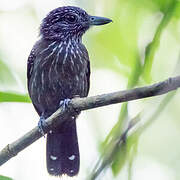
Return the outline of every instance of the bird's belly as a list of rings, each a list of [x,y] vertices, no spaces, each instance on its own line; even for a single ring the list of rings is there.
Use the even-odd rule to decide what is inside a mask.
[[[43,112],[47,112],[52,113],[56,110],[58,109],[60,101],[65,99],[68,98],[70,99],[76,96],[78,96],[82,97],[86,96],[87,88],[87,82],[86,75],[84,69],[80,69],[82,70],[77,72],[75,67],[74,71],[70,70],[65,67],[64,68],[58,69],[58,72],[54,67],[50,72],[50,68],[45,70],[44,69],[37,71],[36,70],[37,74],[34,75],[34,85],[30,88],[33,88],[31,97],[35,106],[38,107],[39,115]]]

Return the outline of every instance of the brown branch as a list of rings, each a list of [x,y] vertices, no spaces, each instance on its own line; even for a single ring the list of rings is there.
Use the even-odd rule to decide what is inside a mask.
[[[143,98],[155,96],[164,94],[169,92],[175,90],[180,87],[180,76],[175,77],[167,79],[166,81],[163,81],[150,86],[147,86],[124,91],[122,91],[106,94],[91,97],[83,98],[76,98],[72,99],[65,111],[61,109],[63,108],[60,108],[48,118],[46,119],[47,125],[46,129],[45,127],[45,132],[47,132],[54,127],[59,125],[64,122],[65,117],[71,115],[75,112],[74,110],[82,111],[112,104],[125,102]],[[12,143],[7,145],[1,152],[0,150],[0,165],[4,164],[6,162],[10,159],[15,156],[21,151],[30,145],[41,137],[42,137],[42,134],[38,131],[38,127],[36,127]],[[62,117],[60,121],[58,117]]]

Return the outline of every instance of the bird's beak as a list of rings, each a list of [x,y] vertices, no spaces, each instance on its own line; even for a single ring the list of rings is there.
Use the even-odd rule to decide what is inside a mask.
[[[112,20],[108,18],[95,16],[90,16],[90,25],[102,25],[107,24],[111,22],[112,22]]]

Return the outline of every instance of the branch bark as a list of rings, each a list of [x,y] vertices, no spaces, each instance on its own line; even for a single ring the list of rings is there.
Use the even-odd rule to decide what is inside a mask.
[[[146,86],[129,90],[115,92],[113,93],[105,94],[91,97],[83,98],[75,98],[71,100],[68,106],[66,109],[60,108],[48,118],[46,119],[47,125],[45,128],[45,133],[46,133],[51,129],[63,123],[67,116],[73,115],[74,111],[75,110],[82,111],[112,104],[125,102],[144,98],[156,96],[164,94],[169,92],[175,90],[180,87],[180,76],[170,78],[164,81],[148,86]],[[38,131],[38,127],[36,127],[12,143],[7,145],[1,152],[0,150],[0,165],[4,164],[6,162],[10,159],[15,156],[21,151],[30,145],[41,137],[42,137],[42,134]]]

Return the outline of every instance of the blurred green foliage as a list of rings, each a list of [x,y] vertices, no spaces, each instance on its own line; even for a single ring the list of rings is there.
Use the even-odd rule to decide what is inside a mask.
[[[13,179],[5,176],[1,176],[0,174],[0,180],[11,180]]]
[[[153,0],[139,0],[141,1],[130,0],[128,1],[122,0],[120,1],[116,1],[116,10],[114,11],[114,15],[115,23],[110,27],[98,33],[96,39],[96,48],[101,50],[96,54],[96,59],[98,55],[98,63],[97,60],[95,66],[109,68],[119,73],[128,77],[127,89],[132,88],[136,86],[141,82],[143,82],[138,80],[144,79],[144,81],[149,83],[153,81],[151,71],[152,73],[153,63],[156,54],[159,49],[162,34],[165,31],[168,24],[173,22],[173,31],[175,32],[177,28],[177,24],[180,12],[180,2],[175,0]],[[152,15],[157,12],[161,13],[162,17],[156,29],[152,39],[148,44],[144,44],[145,48],[145,53],[144,60],[139,52],[138,45],[138,40],[140,37],[139,31],[142,25],[146,20],[148,16]],[[118,121],[107,136],[107,137],[100,147],[100,153],[111,151],[111,143],[119,138],[122,133],[124,128],[124,124],[127,120],[128,114],[128,103],[124,103],[121,109]],[[114,155],[114,159],[112,165],[113,174],[117,175],[120,171],[127,161],[127,157],[129,157],[127,148],[124,144]],[[170,100],[176,93],[168,95],[160,102],[160,106],[152,117],[151,121],[156,119]],[[129,143],[132,148],[136,143],[137,138],[134,142]],[[117,61],[118,60],[120,64],[124,66],[119,66]],[[103,51],[103,57],[101,56]],[[126,68],[122,68],[126,65]],[[147,127],[149,124],[147,122]],[[129,68],[129,71],[126,69]],[[111,160],[109,163],[111,164]]]
[[[31,101],[28,95],[25,95],[13,92],[1,92],[0,90],[0,102],[31,102]]]

